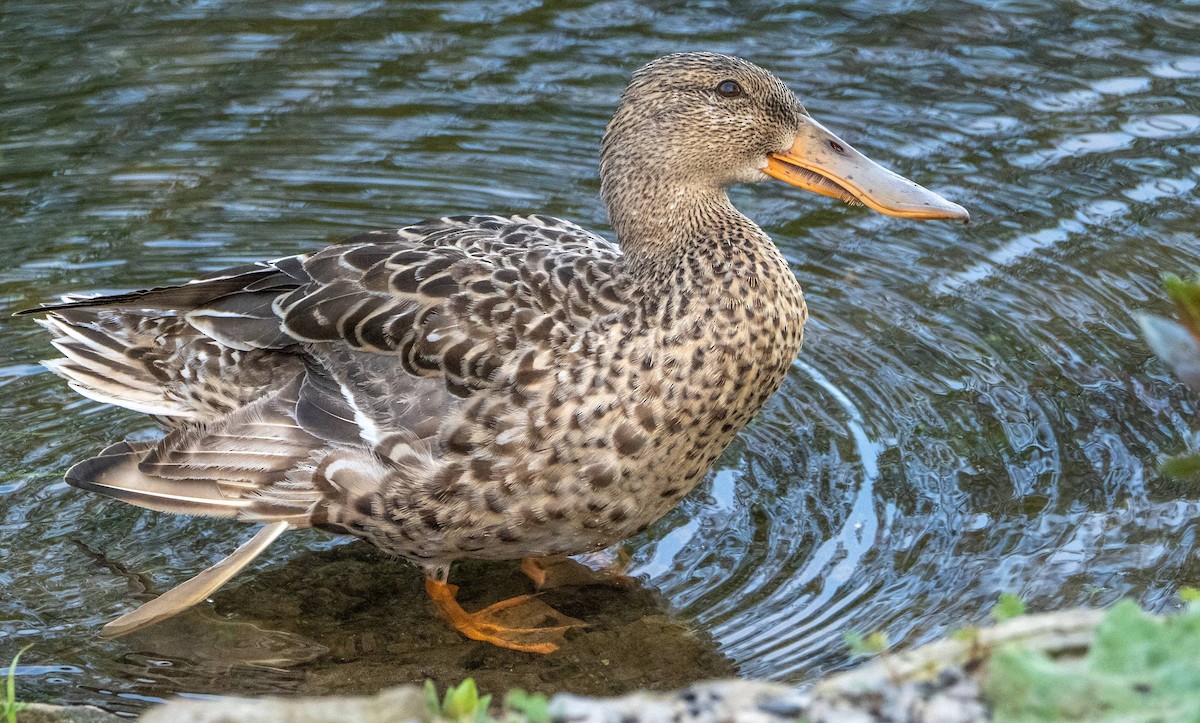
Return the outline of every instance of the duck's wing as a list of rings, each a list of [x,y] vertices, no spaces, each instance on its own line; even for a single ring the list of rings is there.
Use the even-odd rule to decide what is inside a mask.
[[[187,313],[187,321],[213,338],[234,347],[278,347],[290,344],[332,344],[390,357],[415,378],[440,378],[449,392],[460,397],[510,381],[496,372],[516,361],[514,354],[542,351],[568,341],[568,337],[619,302],[619,290],[610,273],[620,254],[612,243],[565,222],[541,217],[513,219],[471,217],[442,219],[394,232],[375,232],[313,254],[276,261],[273,265],[297,285],[285,294],[277,292],[278,280],[258,280],[243,292],[224,295]],[[256,290],[258,283],[269,287],[264,293]]]
[[[518,217],[470,216],[443,218],[393,231],[370,231],[319,251],[257,264],[181,285],[94,298],[75,299],[18,313],[47,313],[69,361],[55,368],[57,373],[76,372],[81,390],[88,394],[90,381],[76,366],[89,364],[66,352],[85,342],[67,333],[73,327],[93,327],[101,342],[92,341],[88,350],[93,376],[105,376],[94,354],[119,362],[123,347],[134,346],[124,339],[103,348],[115,336],[96,317],[113,326],[118,311],[144,325],[139,317],[183,319],[207,343],[213,341],[234,351],[272,350],[303,354],[305,344],[331,343],[394,357],[414,377],[443,377],[450,392],[462,394],[492,385],[495,371],[519,348],[552,344],[588,324],[594,315],[618,308],[622,299],[611,272],[621,253],[616,245],[569,222],[542,216]],[[179,330],[153,331],[159,341],[182,338]],[[191,360],[212,355],[187,349]],[[219,376],[233,376],[236,371],[225,367]],[[123,403],[111,393],[102,401]],[[156,382],[140,378],[138,388]],[[130,370],[115,368],[120,378]],[[160,367],[180,363],[159,361]]]
[[[181,415],[185,422],[156,444],[119,444],[71,469],[69,483],[152,509],[183,513],[223,515],[298,523],[331,497],[349,507],[360,493],[373,492],[391,466],[416,449],[428,456],[439,443],[440,422],[468,397],[536,385],[561,361],[559,355],[594,318],[621,306],[620,291],[610,272],[621,256],[613,244],[566,222],[545,218],[458,217],[442,219],[394,231],[368,233],[312,254],[289,257],[179,286],[69,302],[44,309],[66,355],[56,370],[92,396],[152,413]],[[145,364],[147,343],[135,354],[123,354],[119,329],[127,328],[173,324],[155,343],[161,346],[191,335],[235,362],[213,367],[213,353],[180,353]],[[209,396],[216,380],[236,379],[238,394],[220,394],[221,404],[198,401]],[[170,389],[160,401],[145,398]]]
[[[70,468],[64,478],[70,485],[149,509],[180,514],[286,520],[305,526],[304,518],[321,496],[312,487],[311,471],[304,464],[328,442],[302,426],[296,417],[305,379],[297,377],[272,394],[212,422],[182,426],[155,442],[120,442]],[[292,487],[291,505],[267,511],[257,503],[259,491],[278,486]]]
[[[517,349],[560,342],[596,315],[620,304],[610,272],[620,253],[615,245],[568,222],[543,216],[517,217],[470,216],[442,218],[397,230],[369,232],[317,252],[246,266],[185,284],[93,298],[68,297],[64,302],[18,312],[41,315],[63,357],[46,364],[85,396],[182,423],[211,421],[269,393],[299,368],[299,361],[312,343],[330,343],[393,357],[414,377],[443,377],[449,391],[463,395],[499,380],[493,375]]]

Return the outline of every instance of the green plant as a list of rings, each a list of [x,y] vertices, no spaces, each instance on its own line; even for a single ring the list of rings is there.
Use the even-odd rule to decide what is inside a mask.
[[[472,678],[467,678],[457,686],[449,686],[442,701],[439,703],[436,688],[432,681],[427,680],[425,684],[426,703],[433,714],[458,723],[485,723],[490,720],[488,710],[492,696],[488,695],[480,697],[475,682]]]
[[[1194,391],[1200,392],[1200,275],[1189,281],[1172,274],[1166,274],[1164,278],[1164,288],[1175,306],[1179,321],[1143,313],[1135,315],[1146,341],[1157,356],[1189,387]],[[1200,480],[1200,453],[1193,452],[1169,458],[1162,465],[1163,472],[1169,476],[1183,479]]]
[[[1087,721],[1106,722],[1200,721],[1200,607],[1193,605],[1179,615],[1161,618],[1146,613],[1130,600],[1112,607],[1098,627],[1094,641],[1085,658],[1068,661],[1056,661],[1041,652],[1015,644],[1002,646],[993,652],[982,688],[993,707],[995,721]]]
[[[845,631],[842,638],[854,657],[865,657],[885,653],[889,647],[889,641],[886,633],[879,631],[871,633],[864,637],[861,633],[854,631]]]
[[[991,612],[991,616],[998,622],[1003,622],[1024,615],[1026,611],[1026,604],[1017,596],[1010,593],[1002,593],[996,605]]]
[[[545,695],[513,689],[505,696],[502,715],[499,719],[491,717],[488,712],[492,695],[479,696],[476,684],[473,679],[467,678],[457,686],[449,686],[444,697],[440,700],[434,683],[427,679],[425,683],[426,704],[433,716],[461,723],[550,723],[549,702]]]
[[[4,714],[8,723],[16,723],[17,713],[25,708],[27,704],[16,701],[15,692],[15,677],[17,665],[21,655],[32,647],[32,643],[18,651],[11,661],[7,677],[5,698],[0,704],[0,713]]]
[[[531,694],[519,689],[514,689],[506,695],[504,703],[507,718],[519,716],[530,723],[549,723],[550,719],[548,698],[544,695],[535,693]]]
[[[1025,614],[1026,610],[1026,605],[1019,597],[1010,593],[1002,593],[990,613],[991,616],[998,624]],[[986,659],[989,650],[980,642],[980,628],[972,624],[949,634],[951,638],[967,645],[969,659],[977,661]]]

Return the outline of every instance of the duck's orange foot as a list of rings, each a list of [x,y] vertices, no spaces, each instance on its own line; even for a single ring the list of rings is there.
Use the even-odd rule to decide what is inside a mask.
[[[426,578],[426,590],[441,616],[457,630],[469,638],[506,648],[526,652],[548,654],[558,649],[565,641],[565,632],[573,628],[587,626],[584,622],[561,613],[532,595],[524,595],[501,601],[474,613],[467,613],[456,601],[457,586]]]
[[[618,558],[612,565],[600,570],[595,570],[570,558],[564,557],[522,558],[520,570],[534,582],[536,589],[543,590],[566,586],[604,585],[624,589],[631,589],[636,585],[636,581],[623,573],[629,559],[621,558],[619,553]]]

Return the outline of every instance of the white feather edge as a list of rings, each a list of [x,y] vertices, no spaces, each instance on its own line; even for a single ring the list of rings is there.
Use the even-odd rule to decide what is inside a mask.
[[[130,360],[124,355],[110,347],[97,343],[92,339],[81,333],[69,324],[65,323],[54,315],[45,318],[35,319],[35,323],[50,331],[57,338],[52,342],[57,346],[58,339],[68,339],[73,340],[107,359],[126,365]]]
[[[128,373],[129,359],[102,345],[97,344],[58,319],[52,316],[35,321],[56,336],[51,343],[65,358],[41,361],[42,365],[57,375],[67,380],[71,388],[81,395],[103,403],[112,404],[145,414],[189,418],[195,418],[192,411],[165,397],[162,389],[153,386]],[[72,349],[72,341],[115,363],[99,369],[95,361],[79,354]]]

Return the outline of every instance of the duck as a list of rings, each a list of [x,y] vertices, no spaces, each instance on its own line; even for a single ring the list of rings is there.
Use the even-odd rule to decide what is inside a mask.
[[[801,286],[767,233],[732,205],[729,186],[772,180],[903,219],[969,220],[965,208],[875,163],[816,121],[782,80],[745,59],[710,52],[683,52],[657,58],[634,72],[600,141],[600,191],[616,241],[544,214],[449,216],[354,236],[325,248],[229,270],[185,283],[105,296],[73,296],[19,313],[36,314],[61,356],[43,363],[84,397],[149,415],[164,427],[161,439],[118,442],[67,470],[65,480],[76,488],[159,512],[232,518],[262,527],[220,563],[103,627],[102,636],[120,636],[163,620],[205,599],[290,529],[309,528],[358,537],[421,568],[434,610],[466,637],[522,652],[551,654],[582,621],[559,613],[530,593],[470,613],[459,605],[448,575],[457,559],[517,560],[535,582],[547,561],[603,549],[643,532],[698,485],[729,443],[778,389],[800,350],[808,314]]]

